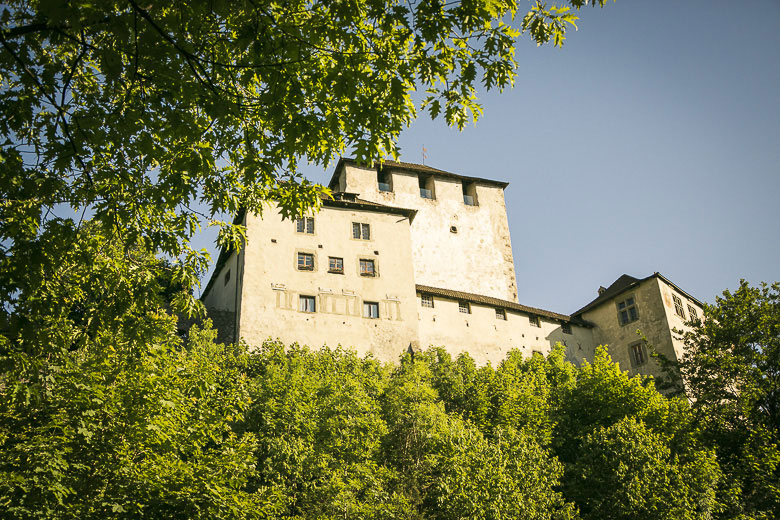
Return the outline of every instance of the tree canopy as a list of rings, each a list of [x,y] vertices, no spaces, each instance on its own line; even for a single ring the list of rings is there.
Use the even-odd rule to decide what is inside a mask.
[[[15,262],[20,244],[33,241],[43,255],[59,247],[40,238],[46,223],[69,210],[101,222],[119,241],[138,244],[181,261],[177,276],[194,286],[206,265],[207,252],[191,250],[188,239],[202,226],[219,225],[221,245],[240,243],[242,229],[218,218],[242,208],[258,213],[268,199],[278,200],[287,217],[318,205],[323,188],[300,177],[297,164],[303,160],[323,166],[347,149],[367,161],[397,154],[395,140],[421,109],[459,128],[480,114],[476,88],[502,89],[511,85],[516,73],[514,46],[523,31],[536,43],[562,44],[567,30],[576,20],[571,8],[603,4],[606,0],[564,0],[559,7],[533,1],[526,12],[515,0],[472,2],[369,0],[296,2],[216,1],[207,2],[9,1],[0,8],[0,217],[0,271],[19,271],[3,279],[0,294],[9,306],[18,298],[24,272]],[[78,227],[78,219],[65,218],[59,225]]]

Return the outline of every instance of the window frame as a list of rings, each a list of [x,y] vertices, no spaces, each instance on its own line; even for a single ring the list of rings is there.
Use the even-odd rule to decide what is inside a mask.
[[[370,319],[380,319],[379,312],[379,302],[367,301],[363,301],[363,318]],[[375,308],[376,315],[372,317],[370,310]],[[367,309],[370,311],[367,313]]]
[[[690,303],[688,304],[687,305],[688,309],[690,318],[690,321],[699,321],[698,312],[695,307],[693,307]]]
[[[638,320],[639,320],[640,315],[635,295],[631,294],[626,296],[621,300],[615,302],[616,306],[618,321],[620,326],[625,326]],[[626,312],[626,320],[623,320],[622,313]]]
[[[565,322],[561,324],[562,333],[566,334],[571,335],[573,334],[571,323],[567,322]]]
[[[316,258],[314,253],[303,251],[296,251],[296,270],[304,272],[314,272],[316,265]],[[311,266],[307,267],[305,261],[302,268],[301,259],[307,257],[311,259]]]
[[[528,317],[530,326],[538,328],[541,328],[541,321],[539,316],[538,315],[530,314]]]
[[[463,300],[459,300],[458,302],[459,312],[465,314],[471,314],[471,304],[467,301]]]
[[[317,309],[316,296],[309,295],[299,294],[299,299],[298,312],[310,314],[316,313]],[[309,304],[307,303],[311,303],[311,310],[308,310]],[[303,303],[306,302],[306,304]]]
[[[360,240],[371,241],[371,232],[369,223],[357,222],[352,222],[352,240]],[[357,236],[355,235],[357,230]]]
[[[315,233],[315,226],[314,217],[303,216],[296,219],[295,223],[296,229],[296,233],[314,235]],[[309,223],[311,225],[309,228]]]
[[[421,294],[420,297],[421,307],[428,308],[433,308],[435,307],[434,298],[432,295],[425,294]]]
[[[328,272],[334,274],[344,274],[344,266],[343,257],[338,257],[328,256]],[[340,267],[333,268],[334,261],[340,262]]]
[[[366,258],[359,258],[358,267],[359,275],[362,277],[369,277],[373,278],[378,277],[377,267],[374,259]],[[370,265],[371,267],[370,271],[368,270],[364,270],[364,265],[366,266]]]
[[[638,368],[647,365],[649,361],[649,354],[648,356],[646,345],[644,341],[637,341],[628,345],[628,351],[630,362],[632,368]],[[636,356],[638,352],[639,356]]]
[[[676,294],[672,293],[672,297],[675,308],[675,314],[680,317],[684,320],[686,320],[685,310],[684,310],[682,298]]]
[[[507,318],[506,309],[498,307],[496,307],[495,310],[496,319],[507,321]]]

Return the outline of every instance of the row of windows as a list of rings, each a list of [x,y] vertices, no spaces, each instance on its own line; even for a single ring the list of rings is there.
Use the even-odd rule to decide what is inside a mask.
[[[311,313],[317,312],[316,297],[308,295],[299,295],[299,305],[298,309],[300,312]],[[379,319],[379,306],[378,302],[363,301],[363,317],[374,319]]]
[[[366,223],[352,222],[352,238],[360,240],[370,240],[371,238],[370,224]],[[296,233],[311,234],[315,234],[315,223],[313,217],[302,217],[295,220]]]
[[[301,271],[315,271],[314,255],[310,253],[297,252],[297,269]],[[378,276],[374,259],[360,259],[359,261],[359,270],[360,276],[370,277],[374,277]],[[344,261],[342,257],[336,257],[328,256],[328,272],[335,274],[344,274]]]
[[[633,295],[616,303],[617,307],[619,324],[622,326],[635,321],[639,319],[639,310]],[[682,300],[678,295],[674,294],[672,296],[675,308],[675,313],[684,320],[687,320]],[[687,307],[691,320],[698,320],[698,315],[696,309],[688,303]]]
[[[434,308],[434,299],[432,295],[425,294],[421,294],[421,307]],[[460,300],[458,302],[459,312],[466,314],[471,314],[471,305],[469,301]],[[539,316],[533,315],[529,315],[528,317],[530,325],[534,327],[541,327],[541,322]],[[506,310],[503,308],[495,308],[496,319],[506,320]],[[561,325],[562,331],[566,334],[572,334],[571,323],[562,323]]]
[[[683,307],[683,303],[680,297],[675,294],[672,295],[674,301],[675,309],[676,314],[684,320],[688,319],[685,314],[685,311]],[[691,305],[687,303],[687,306],[691,321],[695,321],[698,320],[698,315],[696,309]]]
[[[435,188],[434,177],[430,175],[418,175],[418,182],[420,197],[426,199],[435,200]],[[474,206],[478,206],[477,202],[476,183],[463,181],[462,184],[463,201],[465,205]],[[377,187],[380,192],[393,192],[392,176],[389,172],[383,171],[377,171]]]

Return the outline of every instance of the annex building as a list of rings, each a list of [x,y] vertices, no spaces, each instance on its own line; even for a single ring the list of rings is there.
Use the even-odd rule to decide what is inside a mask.
[[[565,344],[568,358],[576,364],[591,358],[597,345],[608,345],[613,359],[634,373],[658,375],[659,369],[636,330],[640,330],[658,351],[675,360],[684,348],[672,329],[684,329],[686,320],[701,316],[703,304],[657,272],[641,279],[622,275],[574,314],[568,315],[519,303],[511,242],[504,198],[507,182],[459,175],[422,165],[386,161],[382,166],[365,167],[350,159],[340,159],[329,184],[334,196],[323,201],[321,210],[294,221],[282,220],[277,209],[271,206],[260,216],[241,214],[236,219],[246,226],[247,242],[241,251],[222,251],[213,274],[201,298],[224,338],[258,344],[271,337],[287,343],[297,342],[317,348],[323,345],[349,347],[384,361],[396,361],[404,351],[443,345],[454,356],[466,351],[479,363],[499,363],[512,348],[527,354],[546,353],[558,342]]]

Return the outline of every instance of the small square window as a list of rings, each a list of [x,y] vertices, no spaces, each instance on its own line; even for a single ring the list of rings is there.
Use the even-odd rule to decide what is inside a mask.
[[[688,309],[691,321],[697,321],[698,319],[698,314],[695,308],[689,304]]]
[[[378,302],[363,302],[363,317],[374,319],[379,319],[379,309]]]
[[[343,262],[343,258],[337,257],[329,257],[329,273],[344,274]]]
[[[434,306],[434,300],[432,296],[430,295],[422,294],[421,297],[421,306],[424,307],[433,308]]]
[[[674,294],[672,296],[674,302],[676,314],[684,319],[686,319],[685,313],[682,301],[680,297]]]
[[[352,226],[353,236],[354,239],[365,240],[370,240],[370,225],[366,223],[357,223],[353,222]]]
[[[299,295],[299,311],[301,312],[312,313],[316,312],[316,300],[314,296],[303,295]]]
[[[534,315],[529,315],[529,324],[534,327],[541,327],[540,320],[538,316]]]
[[[646,364],[648,360],[648,356],[644,342],[637,342],[629,345],[629,353],[632,367],[638,367]]]
[[[297,253],[297,266],[298,270],[307,271],[314,271],[314,255],[306,253]]]
[[[296,220],[296,232],[301,233],[310,234],[314,234],[314,217],[303,217]]]
[[[505,309],[501,308],[497,308],[495,309],[496,319],[505,320],[507,319]]]
[[[618,316],[620,325],[625,325],[634,321],[638,320],[639,315],[637,306],[633,297],[629,297],[622,301],[617,302]]]
[[[561,327],[564,334],[572,334],[572,328],[570,323],[562,323]]]
[[[360,275],[367,277],[375,277],[376,273],[374,260],[368,259],[360,259],[359,263],[360,265]]]
[[[459,312],[462,313],[469,314],[471,313],[470,306],[469,302],[463,301],[459,301]]]

